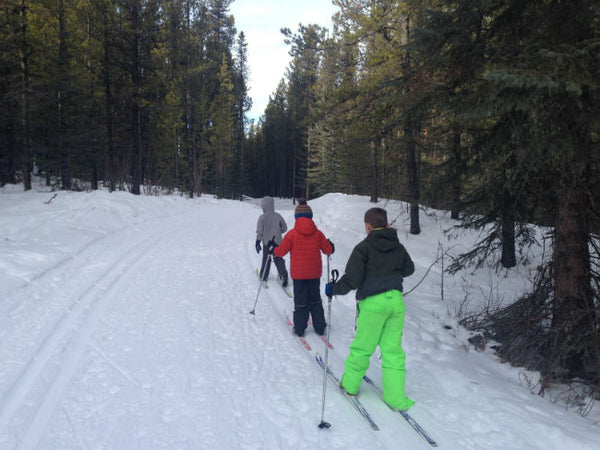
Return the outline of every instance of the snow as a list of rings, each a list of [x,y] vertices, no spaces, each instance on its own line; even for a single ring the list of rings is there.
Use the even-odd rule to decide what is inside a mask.
[[[257,200],[231,201],[205,196],[191,200],[180,195],[144,196],[99,191],[86,193],[35,191],[24,192],[21,186],[6,186],[0,192],[0,449],[409,449],[430,448],[399,415],[388,409],[365,383],[358,395],[382,430],[374,432],[328,383],[323,418],[332,424],[331,429],[319,429],[324,376],[308,351],[290,333],[283,316],[292,312],[292,302],[273,281],[259,293],[255,316],[250,314],[259,287],[254,270],[260,262],[254,248],[255,224],[261,212]],[[552,396],[537,396],[539,375],[499,361],[489,348],[479,353],[467,341],[471,334],[458,326],[457,310],[476,307],[490,297],[509,302],[526,289],[531,275],[529,266],[499,273],[489,269],[444,276],[442,289],[441,262],[431,265],[443,251],[459,252],[476,238],[468,234],[450,237],[443,232],[453,224],[445,213],[433,210],[421,215],[422,234],[409,235],[406,204],[381,201],[417,267],[405,283],[407,307],[404,344],[407,355],[407,394],[418,402],[409,412],[445,449],[600,449],[600,411],[596,404],[585,417]],[[353,246],[364,237],[363,214],[372,205],[366,197],[331,194],[310,201],[316,224],[337,246],[329,264],[342,272]],[[355,306],[353,293],[332,300],[330,366],[339,377],[354,331]],[[276,207],[292,228],[294,206],[289,199],[277,199]],[[314,350],[324,355],[324,345],[309,327],[306,338]],[[379,385],[382,367],[375,353],[368,374]]]

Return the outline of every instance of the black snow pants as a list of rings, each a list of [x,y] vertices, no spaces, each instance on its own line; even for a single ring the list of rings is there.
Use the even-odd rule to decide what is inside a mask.
[[[271,259],[268,258],[267,247],[265,244],[263,248],[261,269],[260,272],[262,275],[262,280],[267,280],[269,275]],[[283,280],[287,278],[288,274],[285,265],[285,259],[281,258],[274,255],[272,258],[278,272],[279,277]]]
[[[297,335],[302,336],[308,324],[309,315],[311,315],[314,329],[317,334],[323,335],[326,326],[326,322],[322,302],[320,295],[320,279],[293,280],[294,296],[294,305],[295,307],[293,315],[294,329]]]

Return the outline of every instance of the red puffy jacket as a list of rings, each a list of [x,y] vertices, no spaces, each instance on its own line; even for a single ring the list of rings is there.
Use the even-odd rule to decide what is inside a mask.
[[[322,270],[321,251],[326,255],[330,255],[333,250],[331,245],[322,232],[318,230],[312,219],[304,217],[299,217],[295,223],[295,227],[287,233],[279,246],[275,248],[273,252],[275,256],[282,257],[291,251],[290,273],[292,278],[297,280],[306,279],[316,279],[321,277]]]

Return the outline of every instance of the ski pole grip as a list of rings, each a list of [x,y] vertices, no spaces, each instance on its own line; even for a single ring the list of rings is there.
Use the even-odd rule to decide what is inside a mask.
[[[339,273],[337,269],[333,269],[331,272],[331,280],[333,283],[337,282],[339,275]]]
[[[330,284],[332,288],[334,284],[335,284],[338,278],[339,274],[339,272],[335,269],[331,271],[331,278],[328,284],[329,286]],[[333,295],[331,292],[326,294],[329,300],[329,302],[331,302]]]

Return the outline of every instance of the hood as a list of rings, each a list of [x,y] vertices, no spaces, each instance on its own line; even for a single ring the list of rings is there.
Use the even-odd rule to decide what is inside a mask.
[[[370,232],[366,239],[367,243],[375,248],[380,251],[386,252],[394,249],[399,246],[399,240],[397,236],[397,230],[394,228],[387,228],[379,230],[374,230]]]
[[[261,201],[261,207],[264,213],[274,211],[274,200],[272,197],[266,196],[268,197],[264,197]]]
[[[305,217],[300,217],[296,220],[294,228],[299,232],[304,235],[311,235],[315,233],[317,229],[312,219]]]

